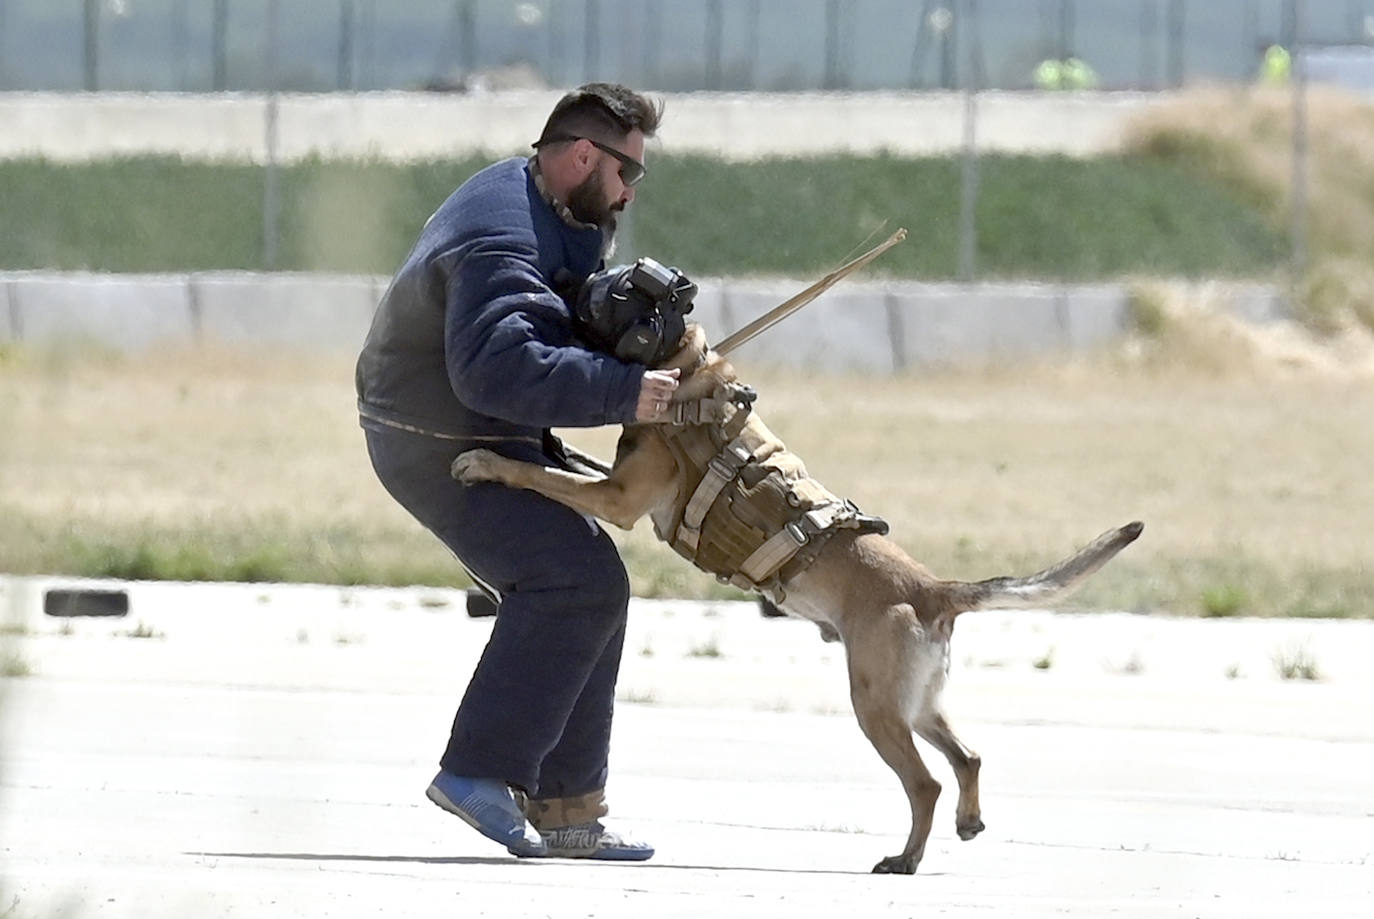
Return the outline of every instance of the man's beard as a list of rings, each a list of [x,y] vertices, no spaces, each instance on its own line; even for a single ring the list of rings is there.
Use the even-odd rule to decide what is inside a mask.
[[[617,214],[624,208],[619,202],[607,203],[603,180],[599,171],[593,171],[587,178],[570,192],[567,203],[569,210],[576,219],[582,222],[599,226],[603,231],[607,246],[611,245],[617,226]]]

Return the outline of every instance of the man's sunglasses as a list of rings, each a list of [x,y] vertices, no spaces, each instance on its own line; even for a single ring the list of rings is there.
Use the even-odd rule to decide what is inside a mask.
[[[566,134],[556,134],[544,138],[534,145],[536,149],[547,144],[568,141],[586,140],[599,150],[610,155],[620,162],[619,174],[622,181],[627,187],[635,185],[645,177],[647,171],[644,164],[613,148],[591,138]]]

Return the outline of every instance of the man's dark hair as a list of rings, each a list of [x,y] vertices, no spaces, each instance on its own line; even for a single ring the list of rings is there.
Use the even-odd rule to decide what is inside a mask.
[[[601,83],[588,83],[564,95],[555,106],[534,146],[539,147],[552,142],[554,138],[587,137],[605,142],[624,139],[632,130],[639,129],[647,138],[654,135],[662,115],[663,106],[619,84]]]

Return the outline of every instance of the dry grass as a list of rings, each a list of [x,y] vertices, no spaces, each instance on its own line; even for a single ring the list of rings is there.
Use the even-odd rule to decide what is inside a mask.
[[[1357,324],[1374,330],[1374,178],[1374,106],[1367,98],[1314,85],[1307,96],[1307,222],[1310,263],[1300,288],[1310,326],[1329,333]],[[1289,227],[1293,207],[1294,119],[1292,94],[1287,89],[1217,88],[1181,94],[1174,102],[1151,110],[1132,125],[1124,141],[1124,149],[1171,161],[1234,186],[1269,215],[1277,227]]]
[[[1138,517],[1147,523],[1144,536],[1081,594],[1083,605],[1199,613],[1220,593],[1245,598],[1234,614],[1374,615],[1374,477],[1368,473],[1374,446],[1374,379],[1367,345],[1344,357],[1295,333],[1260,333],[1197,310],[1168,305],[1157,336],[1090,359],[988,371],[808,380],[794,374],[740,368],[761,393],[758,409],[829,488],[890,520],[894,538],[943,576],[982,577],[1041,566],[1109,527]],[[354,412],[350,361],[270,354],[182,353],[135,361],[86,352],[79,354],[12,354],[0,362],[0,481],[0,571],[54,571],[79,566],[69,546],[169,538],[194,539],[223,557],[268,543],[305,562],[308,579],[433,582],[458,575],[445,550],[392,503],[370,473]],[[656,543],[646,522],[621,538],[640,595],[717,596],[723,589]],[[564,432],[582,447],[610,456],[616,431]]]

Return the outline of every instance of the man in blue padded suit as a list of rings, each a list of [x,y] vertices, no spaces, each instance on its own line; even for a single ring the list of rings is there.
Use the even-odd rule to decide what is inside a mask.
[[[536,493],[489,482],[465,487],[449,474],[457,454],[481,446],[513,458],[554,466],[568,461],[548,429],[651,421],[660,418],[677,384],[677,372],[654,371],[590,349],[579,339],[564,294],[605,264],[618,214],[633,201],[643,167],[645,139],[656,131],[662,107],[622,86],[597,83],[566,94],[551,113],[532,156],[495,162],[461,185],[430,218],[378,307],[355,373],[360,415],[373,468],[390,495],[448,546],[468,570],[500,596],[499,614],[454,720],[439,772],[426,792],[430,799],[517,855],[647,860],[654,849],[606,828],[604,795],[614,694],[630,598],[626,571],[611,540],[594,521]]]

